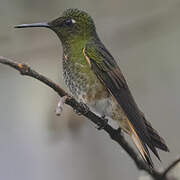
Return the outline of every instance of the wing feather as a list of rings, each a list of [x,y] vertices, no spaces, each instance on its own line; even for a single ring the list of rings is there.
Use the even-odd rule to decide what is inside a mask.
[[[157,151],[153,145],[153,144],[146,128],[146,126],[142,115],[138,108],[130,91],[127,84],[125,79],[121,71],[116,62],[112,56],[103,45],[99,45],[91,43],[92,44],[87,44],[85,49],[83,50],[84,54],[89,60],[91,64],[91,68],[92,70],[101,82],[108,90],[114,97],[118,103],[121,107],[128,118],[134,129],[137,134],[142,142],[143,143],[148,145],[155,155],[159,158]],[[146,151],[148,151],[147,149],[146,147]],[[149,154],[149,152],[146,153]]]

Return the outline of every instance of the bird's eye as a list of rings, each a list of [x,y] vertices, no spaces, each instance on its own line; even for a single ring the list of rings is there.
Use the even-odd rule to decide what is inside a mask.
[[[64,24],[70,27],[72,27],[73,23],[72,19],[66,19],[64,23],[66,23]]]

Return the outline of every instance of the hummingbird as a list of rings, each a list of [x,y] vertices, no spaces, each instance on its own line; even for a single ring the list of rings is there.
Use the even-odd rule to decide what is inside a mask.
[[[84,11],[77,9],[72,9],[72,8],[64,11],[60,17],[49,22],[29,24],[23,24],[15,26],[15,28],[38,27],[43,27],[48,28],[55,32],[61,42],[63,49],[62,66],[63,64],[63,78],[72,96],[79,102],[83,102],[94,112],[99,115],[116,121],[120,129],[121,129],[131,137],[143,159],[150,167],[153,167],[153,163],[150,156],[149,149],[154,153],[160,161],[160,158],[157,149],[160,149],[164,151],[169,151],[169,150],[164,140],[146,119],[144,115],[138,107],[131,93],[127,83],[117,63],[111,54],[107,49],[98,36],[94,22],[90,15]]]

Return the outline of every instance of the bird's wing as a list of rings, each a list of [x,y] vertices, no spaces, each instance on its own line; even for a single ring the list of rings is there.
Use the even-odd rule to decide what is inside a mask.
[[[128,118],[128,119],[132,125],[132,126],[143,144],[144,146],[146,143],[159,159],[158,153],[152,143],[146,128],[143,117],[136,104],[131,94],[125,79],[121,71],[116,62],[112,56],[103,45],[101,45],[87,44],[83,51],[84,55],[90,66],[92,70],[104,86],[112,95],[121,107]]]

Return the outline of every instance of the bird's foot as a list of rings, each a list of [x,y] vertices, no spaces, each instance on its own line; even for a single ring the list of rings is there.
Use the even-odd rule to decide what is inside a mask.
[[[60,116],[62,114],[63,108],[65,102],[68,97],[69,96],[65,96],[61,97],[58,103],[57,107],[55,111],[57,116]]]
[[[104,114],[101,118],[104,120],[103,123],[100,123],[97,128],[99,130],[105,129],[104,128],[108,123],[108,119],[105,118],[105,116]]]
[[[121,128],[117,128],[119,129],[114,129],[110,136],[111,136],[112,139],[120,139],[118,138],[123,137],[122,131]]]
[[[85,104],[82,102],[78,103],[80,104],[79,108],[75,109],[74,108],[74,112],[78,115],[84,115],[89,111],[89,107]]]
[[[116,131],[116,132],[120,137],[122,134],[122,129],[121,128],[117,128]]]

